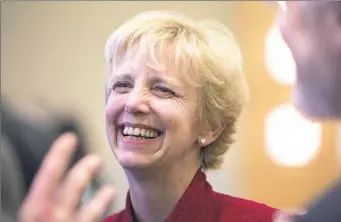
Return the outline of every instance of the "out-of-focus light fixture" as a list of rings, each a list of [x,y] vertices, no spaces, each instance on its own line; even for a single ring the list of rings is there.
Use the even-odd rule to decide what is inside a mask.
[[[270,158],[277,164],[288,167],[302,167],[309,163],[317,155],[321,142],[321,126],[306,119],[290,104],[282,104],[277,107],[266,116],[265,123],[265,139],[266,151]]]

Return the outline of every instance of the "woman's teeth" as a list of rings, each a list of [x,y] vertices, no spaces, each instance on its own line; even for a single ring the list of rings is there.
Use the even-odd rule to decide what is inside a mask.
[[[154,131],[154,130],[139,128],[135,128],[127,126],[124,126],[122,132],[124,136],[128,136],[137,138],[146,139],[152,139],[158,136],[158,132]]]

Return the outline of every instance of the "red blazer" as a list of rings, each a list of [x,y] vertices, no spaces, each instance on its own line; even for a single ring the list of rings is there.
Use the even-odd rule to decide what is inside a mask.
[[[212,187],[206,180],[206,175],[199,170],[194,177],[188,188],[171,213],[165,221],[166,222],[272,222],[273,213],[277,210],[268,206],[251,201],[226,195],[213,191]],[[125,209],[118,213],[105,218],[103,222],[134,222],[133,216],[132,205],[128,191]]]

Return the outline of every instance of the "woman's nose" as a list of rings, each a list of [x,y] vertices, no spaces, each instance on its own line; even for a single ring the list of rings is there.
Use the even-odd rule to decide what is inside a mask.
[[[149,112],[149,107],[147,103],[147,99],[148,93],[144,92],[142,89],[134,88],[129,94],[126,103],[125,107],[125,111],[132,114],[145,114]]]

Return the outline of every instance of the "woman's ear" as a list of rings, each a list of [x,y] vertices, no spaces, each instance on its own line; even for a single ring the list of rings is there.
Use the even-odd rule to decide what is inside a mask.
[[[200,146],[204,147],[209,145],[215,141],[220,135],[225,127],[225,125],[222,121],[221,123],[208,126],[206,128],[205,132],[201,133],[201,135],[198,139]]]

